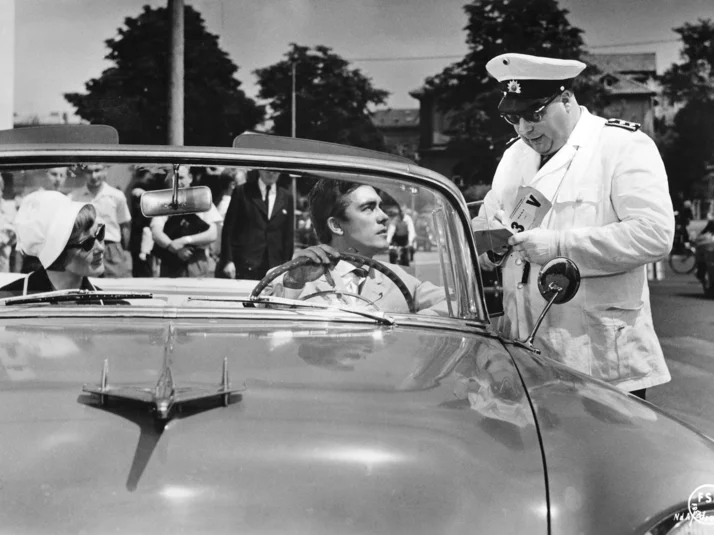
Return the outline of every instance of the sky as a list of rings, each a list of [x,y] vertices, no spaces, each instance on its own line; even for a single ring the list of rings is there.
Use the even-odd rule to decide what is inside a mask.
[[[237,76],[248,96],[255,97],[257,92],[253,71],[281,60],[292,42],[305,46],[327,45],[369,77],[375,87],[389,91],[387,106],[394,108],[417,108],[419,103],[408,93],[421,87],[426,77],[436,74],[466,54],[464,0],[184,0],[203,14],[208,31],[219,36],[219,44],[239,68]],[[15,111],[24,115],[74,111],[61,95],[68,92],[84,92],[85,82],[100,75],[111,64],[103,58],[107,52],[105,40],[115,37],[125,18],[138,15],[145,4],[155,7],[166,5],[168,0],[16,0]],[[559,0],[559,5],[569,11],[569,23],[584,30],[585,44],[591,52],[656,52],[658,71],[662,72],[679,58],[680,44],[672,28],[701,19],[714,19],[714,0]],[[648,44],[620,46],[615,45],[644,42]]]

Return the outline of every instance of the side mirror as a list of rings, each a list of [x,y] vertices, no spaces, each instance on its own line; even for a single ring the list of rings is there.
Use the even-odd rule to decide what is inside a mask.
[[[515,342],[519,345],[540,353],[538,349],[533,346],[533,340],[545,316],[553,304],[562,304],[568,302],[576,295],[579,288],[581,278],[579,270],[574,262],[564,257],[556,257],[542,266],[538,276],[538,287],[539,291],[547,303],[536,322],[532,331],[526,340]]]
[[[558,257],[551,260],[544,265],[539,273],[538,282],[538,288],[543,298],[550,302],[552,298],[554,304],[562,304],[571,300],[576,294],[579,288],[581,278],[579,270],[574,262],[567,258],[563,257]]]
[[[182,188],[176,190],[172,189],[144,192],[141,197],[140,204],[143,215],[147,217],[166,216],[205,212],[210,209],[212,202],[212,197],[210,189],[205,186],[197,186],[199,187]]]

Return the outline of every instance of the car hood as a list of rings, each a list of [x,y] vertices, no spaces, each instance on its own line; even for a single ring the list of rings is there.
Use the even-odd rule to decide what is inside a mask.
[[[553,533],[643,533],[642,529],[665,511],[677,506],[687,509],[687,500],[697,487],[714,482],[714,442],[683,423],[667,415],[655,406],[549,359],[515,347],[509,347],[531,398],[539,425],[547,468]]]
[[[510,356],[498,340],[476,334],[398,327],[252,321],[117,318],[81,318],[4,319],[0,332],[0,439],[4,449],[0,461],[3,529],[13,533],[144,532],[231,533],[546,533],[546,507],[542,457],[532,413]],[[106,359],[109,385],[152,388],[168,365],[176,387],[215,387],[220,381],[225,358],[232,385],[246,389],[227,406],[186,406],[164,426],[145,406],[114,401],[103,407],[95,397],[82,392],[82,385],[100,383]]]

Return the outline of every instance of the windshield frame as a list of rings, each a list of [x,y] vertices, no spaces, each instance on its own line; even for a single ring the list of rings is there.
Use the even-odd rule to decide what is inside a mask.
[[[428,187],[444,197],[448,204],[454,208],[460,230],[469,250],[460,252],[463,258],[471,261],[464,263],[467,286],[464,291],[467,296],[469,321],[490,322],[484,298],[483,285],[466,202],[455,184],[437,173],[414,164],[394,160],[305,152],[294,152],[270,150],[211,147],[188,147],[121,145],[116,146],[59,144],[47,145],[29,144],[25,145],[7,145],[0,150],[0,170],[9,170],[33,166],[61,166],[81,162],[86,163],[125,164],[140,163],[196,165],[217,165],[281,170],[291,172],[367,175],[371,178],[396,179],[417,187]]]

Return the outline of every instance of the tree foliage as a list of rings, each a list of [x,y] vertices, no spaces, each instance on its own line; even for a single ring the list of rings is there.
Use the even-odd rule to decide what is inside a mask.
[[[116,37],[105,41],[110,52],[104,58],[114,63],[98,77],[85,83],[86,93],[71,93],[65,95],[66,100],[76,107],[79,116],[92,123],[108,124],[118,129],[122,143],[166,144],[168,124],[168,100],[170,41],[170,21],[168,8],[145,6],[139,16],[126,18]],[[234,137],[247,129],[252,129],[263,120],[264,111],[240,89],[241,83],[235,78],[238,68],[219,46],[217,36],[207,31],[202,15],[190,6],[185,6],[184,17],[184,73],[184,138],[187,145],[229,145]]]
[[[490,181],[505,144],[514,134],[513,128],[500,118],[497,107],[502,95],[495,80],[486,71],[486,63],[494,57],[507,52],[528,54],[563,59],[582,59],[584,54],[582,30],[571,25],[567,18],[568,10],[558,8],[557,0],[473,0],[464,7],[468,21],[466,25],[468,52],[462,60],[447,67],[440,73],[426,80],[424,91],[426,96],[436,96],[440,109],[451,111],[451,149],[461,157],[460,172],[468,182]],[[578,78],[574,89],[580,102],[595,109],[602,104],[603,91],[596,77],[598,70],[590,64],[585,74]]]
[[[680,35],[682,42],[681,63],[673,64],[661,77],[664,95],[673,103],[682,106],[675,118],[672,131],[660,141],[670,181],[670,189],[687,197],[704,193],[704,185],[702,181],[706,174],[708,164],[714,164],[714,22],[708,19],[699,19],[696,24],[688,23],[673,30]]]
[[[385,103],[388,92],[374,88],[370,80],[357,69],[350,68],[349,62],[333,52],[329,47],[317,46],[313,49],[292,43],[283,60],[269,66],[255,71],[260,88],[258,97],[268,101],[272,111],[273,133],[290,137],[292,128],[292,69],[295,64],[296,116],[296,137],[339,143],[384,151],[384,139],[371,121],[370,107]]]

